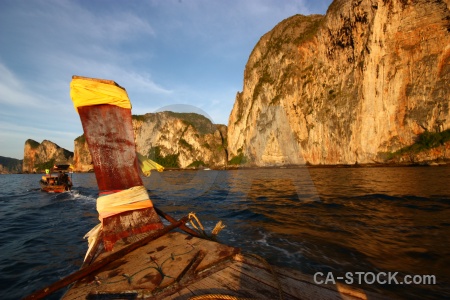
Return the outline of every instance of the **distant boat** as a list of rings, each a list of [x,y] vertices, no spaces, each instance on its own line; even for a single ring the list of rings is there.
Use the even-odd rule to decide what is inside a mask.
[[[66,191],[70,191],[73,185],[71,175],[70,177],[67,173],[72,170],[70,165],[56,165],[50,170],[46,170],[46,175],[42,176],[39,182],[41,190],[42,191],[50,193],[61,193]]]

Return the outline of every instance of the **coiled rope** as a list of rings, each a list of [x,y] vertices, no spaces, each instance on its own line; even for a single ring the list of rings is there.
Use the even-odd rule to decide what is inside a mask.
[[[207,234],[201,222],[194,212],[190,212],[188,216],[189,221],[193,228],[203,237],[211,240],[215,240],[220,231],[226,227],[221,220],[215,226],[210,235]],[[244,298],[230,295],[222,294],[207,294],[203,295],[200,295],[188,298],[191,300],[202,300],[206,299],[225,300],[255,300],[252,298]],[[269,269],[274,278],[276,282],[277,287],[280,300],[283,300],[283,292],[282,288],[281,283],[275,271],[271,265],[262,257],[256,254],[251,253],[247,253],[247,255],[252,257],[263,263],[264,266]]]
[[[201,222],[194,212],[192,212],[188,214],[189,221],[192,227],[203,237],[210,240],[216,240],[217,235],[221,232],[220,231],[226,227],[220,219],[218,223],[217,223],[211,233],[212,234],[207,234]]]

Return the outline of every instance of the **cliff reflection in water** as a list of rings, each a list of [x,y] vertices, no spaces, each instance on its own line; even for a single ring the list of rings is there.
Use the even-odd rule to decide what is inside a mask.
[[[180,216],[189,211],[195,211],[207,228],[212,228],[220,218],[227,226],[219,236],[221,241],[264,256],[273,264],[296,269],[309,274],[332,271],[337,276],[344,276],[346,272],[399,272],[399,276],[431,274],[436,276],[438,283],[448,282],[450,278],[448,269],[441,266],[449,266],[450,248],[448,237],[450,233],[450,188],[448,184],[450,177],[450,168],[398,167],[394,168],[303,168],[236,170],[230,171],[168,172],[157,174],[148,183],[154,202],[167,212]],[[432,286],[363,286],[369,289],[383,292],[387,290],[406,297],[416,294],[438,295],[449,292],[446,284]]]
[[[144,182],[155,205],[178,219],[192,211],[196,212],[208,233],[220,219],[228,226],[218,235],[219,241],[265,257],[272,264],[311,274],[331,272],[336,276],[345,276],[345,272],[399,272],[399,279],[405,275],[436,275],[437,285],[385,285],[355,286],[377,291],[388,296],[396,295],[405,298],[420,298],[435,299],[450,298],[450,242],[450,168],[444,167],[432,168],[410,167],[406,168],[322,168],[266,169],[218,171],[175,171],[155,172]],[[53,282],[78,269],[86,250],[87,244],[81,237],[99,222],[95,207],[98,190],[94,174],[74,174],[75,189],[70,193],[56,194],[39,193],[38,188],[29,189],[37,183],[41,175],[5,175],[0,177],[3,188],[0,194],[3,216],[0,220],[2,251],[0,255],[0,288],[2,299],[19,299],[48,282]],[[53,299],[59,298],[57,293]]]
[[[327,270],[335,272],[335,276],[344,276],[345,272],[399,272],[399,279],[408,274],[434,274],[441,283],[449,281],[449,271],[441,266],[449,265],[450,227],[449,207],[450,189],[448,185],[450,174],[450,168],[309,168],[310,187],[305,179],[304,170],[266,170],[272,175],[268,178],[255,171],[247,198],[251,212],[264,216],[253,224],[271,233],[271,246],[281,248],[288,253],[289,260],[273,257],[280,264],[291,267],[295,266],[308,273]],[[400,286],[384,286],[380,289],[400,290]],[[406,289],[413,294],[417,286]],[[310,195],[315,189],[317,197]]]

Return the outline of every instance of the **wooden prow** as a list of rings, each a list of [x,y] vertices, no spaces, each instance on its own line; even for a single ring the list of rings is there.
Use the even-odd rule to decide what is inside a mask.
[[[143,186],[138,167],[132,122],[131,109],[109,104],[94,104],[96,105],[77,106],[87,143],[93,160],[94,168],[100,196],[108,195],[135,187]],[[104,248],[108,251],[112,250],[114,243],[121,239],[143,233],[160,229],[164,227],[152,206],[140,209],[125,211],[102,219]],[[125,90],[113,81],[74,76],[73,78],[87,80],[115,86]]]
[[[100,193],[118,190],[123,190],[135,186],[139,186],[143,184],[137,168],[137,160],[135,151],[134,134],[132,126],[131,114],[131,110],[111,105],[104,104],[100,105],[79,107],[78,110],[87,142],[92,158],[98,186]]]

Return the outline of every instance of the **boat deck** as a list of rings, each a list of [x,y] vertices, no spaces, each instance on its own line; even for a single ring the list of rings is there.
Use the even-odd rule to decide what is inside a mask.
[[[64,295],[63,299],[67,300],[78,299],[147,299],[241,299],[245,298],[260,299],[380,299],[379,295],[374,295],[342,285],[317,285],[312,281],[312,277],[298,272],[271,267],[263,259],[256,256],[241,254],[239,249],[208,240],[198,238],[179,232],[171,232],[128,254],[80,280]],[[97,260],[109,255],[104,252]],[[119,247],[112,252],[119,251]]]

